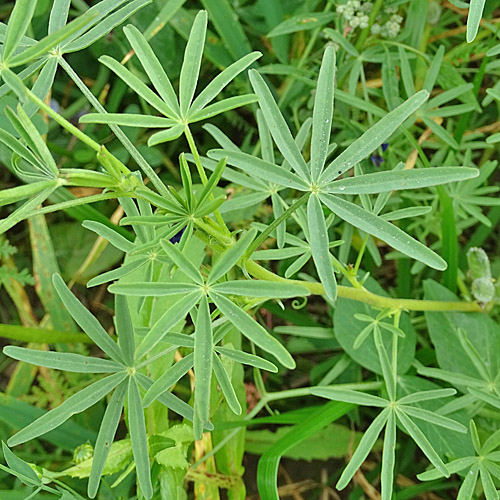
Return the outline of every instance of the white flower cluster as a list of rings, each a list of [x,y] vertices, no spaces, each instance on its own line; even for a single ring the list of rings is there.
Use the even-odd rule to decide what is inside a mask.
[[[382,16],[377,16],[377,22],[372,25],[371,30],[372,35],[379,35],[385,38],[395,38],[399,34],[403,17],[397,13],[397,7],[388,7],[384,9],[384,13],[390,15],[390,18],[386,22],[382,24]]]
[[[373,6],[372,2],[361,2],[358,0],[347,0],[349,1],[345,4],[337,6],[336,12],[342,15],[348,24],[352,29],[359,28],[363,29],[369,26],[369,18],[368,14]]]

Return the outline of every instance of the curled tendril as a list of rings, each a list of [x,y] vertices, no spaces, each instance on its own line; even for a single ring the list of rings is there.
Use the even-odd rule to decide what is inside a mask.
[[[291,304],[293,309],[298,310],[302,309],[306,306],[308,302],[308,298],[306,297],[302,297],[299,299],[294,299]]]

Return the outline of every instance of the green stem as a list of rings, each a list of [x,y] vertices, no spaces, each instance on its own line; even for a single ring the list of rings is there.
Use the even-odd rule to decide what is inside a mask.
[[[354,288],[338,285],[338,296],[342,298],[346,298],[359,301],[383,309],[388,308],[396,311],[401,310],[424,311],[452,311],[475,312],[482,312],[483,310],[480,305],[474,302],[459,302],[439,301],[408,299],[398,299],[380,296],[373,293],[363,288]],[[324,295],[325,291],[321,283],[287,279],[277,275],[269,271],[250,259],[243,263],[247,271],[256,278],[270,281],[291,284],[298,284],[308,289],[313,295]]]
[[[370,34],[371,28],[375,21],[376,17],[382,6],[384,0],[376,0],[370,13],[368,26],[363,29],[359,37],[355,46],[359,53],[362,49],[367,37]]]

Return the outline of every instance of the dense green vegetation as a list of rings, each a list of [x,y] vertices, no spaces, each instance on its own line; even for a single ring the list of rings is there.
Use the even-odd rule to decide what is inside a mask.
[[[0,207],[0,376],[0,499],[257,499],[499,499],[500,479],[500,256],[497,243],[500,214],[497,167],[500,138],[500,10],[495,1],[359,0],[100,0],[18,0],[0,5]]]

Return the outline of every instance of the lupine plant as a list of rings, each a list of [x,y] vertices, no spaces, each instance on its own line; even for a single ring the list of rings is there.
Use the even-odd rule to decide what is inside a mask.
[[[500,341],[497,231],[500,213],[495,183],[500,93],[497,83],[499,50],[494,2],[376,1],[240,2],[221,0],[151,2],[147,0],[102,0],[89,7],[86,2],[18,0],[8,7],[8,22],[0,25],[0,155],[6,185],[0,192],[0,284],[5,291],[0,337],[9,339],[0,362],[3,371],[0,416],[3,459],[0,488],[10,498],[245,499],[247,492],[272,500],[288,494],[278,483],[279,460],[305,459],[321,465],[324,475],[315,475],[309,498],[360,498],[416,498],[434,489],[459,500],[499,498]],[[23,256],[26,226],[33,260],[32,273],[17,270],[14,240]],[[257,454],[257,492],[243,469]],[[63,267],[55,234],[70,249]],[[90,242],[81,258],[78,235]],[[92,79],[81,61],[91,61]],[[266,424],[286,425],[271,433]]]

